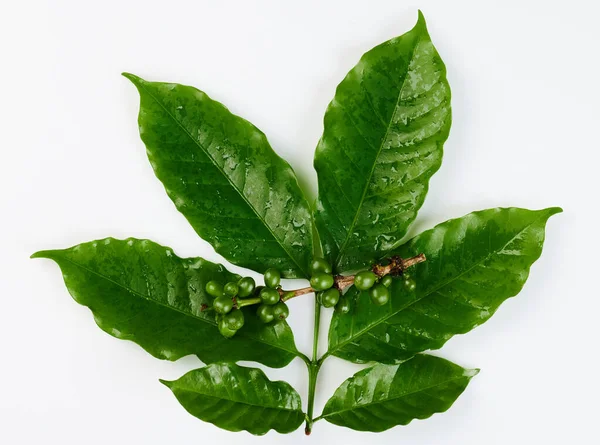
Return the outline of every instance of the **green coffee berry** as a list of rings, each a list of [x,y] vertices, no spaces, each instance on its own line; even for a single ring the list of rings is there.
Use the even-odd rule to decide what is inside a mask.
[[[239,289],[238,294],[241,297],[246,297],[250,296],[253,292],[255,288],[255,280],[251,277],[244,277],[239,280],[238,285]]]
[[[258,307],[257,311],[257,315],[262,322],[266,324],[274,320],[274,315],[273,306],[262,304]]]
[[[233,337],[236,333],[237,331],[233,329],[229,328],[224,318],[219,321],[218,326],[219,331],[225,338],[229,338]]]
[[[225,294],[226,294],[230,296],[235,296],[238,294],[239,290],[238,284],[237,284],[233,282],[230,282],[226,283],[223,289]]]
[[[334,279],[332,275],[320,272],[315,274],[311,277],[310,282],[312,288],[318,291],[322,291],[328,289],[332,287],[334,283]]]
[[[393,278],[389,275],[385,275],[381,280],[381,284],[382,284],[387,287],[390,287],[393,281]]]
[[[335,310],[336,312],[344,314],[349,312],[350,310],[350,302],[348,298],[344,296],[342,296],[339,300],[337,304],[335,306]]]
[[[332,274],[332,268],[330,264],[323,258],[319,258],[317,257],[312,260],[309,266],[310,271],[312,275],[319,273],[323,273]]]
[[[280,297],[279,292],[275,289],[265,287],[261,290],[260,295],[261,300],[263,304],[269,305],[273,305],[279,302],[280,301]]]
[[[354,284],[356,288],[363,291],[372,288],[375,283],[377,279],[376,274],[371,271],[362,271],[355,275]]]
[[[270,268],[265,271],[264,276],[264,281],[266,286],[272,288],[278,288],[276,287],[280,285],[281,275],[280,271],[274,268]]]
[[[405,277],[404,281],[404,285],[406,289],[412,292],[413,291],[416,289],[416,282],[412,279],[408,278],[407,280]]]
[[[205,288],[206,292],[210,295],[214,297],[219,297],[223,295],[224,293],[223,286],[221,283],[214,281],[210,281],[206,284]]]
[[[340,297],[340,293],[338,289],[332,288],[321,292],[320,297],[320,301],[323,306],[327,308],[334,307],[338,302]]]
[[[371,288],[369,292],[371,299],[373,303],[380,306],[388,303],[390,298],[390,294],[389,289],[382,284],[378,283]]]
[[[280,302],[273,306],[273,314],[275,319],[278,320],[285,320],[289,315],[289,309],[287,305],[283,302]]]
[[[232,310],[233,306],[233,302],[231,297],[223,295],[215,299],[213,303],[213,307],[216,312],[220,314],[224,314],[228,313]]]
[[[239,330],[244,324],[244,317],[243,312],[239,309],[234,309],[223,317],[224,320],[229,329],[235,330]]]

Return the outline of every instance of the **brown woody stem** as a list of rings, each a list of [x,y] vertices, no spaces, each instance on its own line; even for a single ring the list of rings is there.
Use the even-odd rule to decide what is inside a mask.
[[[390,257],[387,265],[373,265],[372,270],[377,276],[382,277],[389,274],[390,275],[397,276],[402,275],[406,269],[415,265],[426,261],[426,256],[422,253],[418,255],[407,259],[403,259],[398,256]],[[282,296],[282,300],[285,301],[295,297],[315,292],[315,291],[311,286],[290,291],[279,290]],[[342,276],[342,275],[335,276],[334,286],[341,291],[347,287],[351,286],[354,282],[355,275]]]

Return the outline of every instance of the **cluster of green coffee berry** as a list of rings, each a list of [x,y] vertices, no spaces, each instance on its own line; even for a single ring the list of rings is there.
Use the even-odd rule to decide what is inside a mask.
[[[278,321],[285,320],[289,315],[289,309],[286,303],[281,298],[286,296],[280,293],[280,285],[281,275],[280,271],[274,268],[270,268],[265,271],[264,276],[265,287],[261,288],[259,294],[261,302],[257,309],[257,317],[264,323],[269,323],[274,320]]]
[[[264,274],[265,286],[257,287],[253,277],[243,277],[237,282],[229,282],[224,285],[216,281],[207,282],[205,289],[208,294],[215,297],[212,308],[216,313],[216,320],[220,333],[227,338],[231,338],[244,324],[244,315],[240,308],[248,305],[259,304],[256,312],[259,319],[264,323],[285,320],[289,315],[289,309],[285,301],[295,295],[294,291],[283,292],[280,285],[281,277],[280,271],[274,268],[269,268]],[[332,266],[324,258],[314,258],[310,265],[311,276],[310,285],[317,294],[317,298],[321,305],[328,308],[335,307],[336,312],[347,313],[350,309],[350,303],[347,297],[341,293],[341,288],[353,283],[357,289],[368,292],[373,303],[377,305],[383,305],[389,302],[390,298],[389,288],[393,280],[392,275],[378,275],[369,269],[356,274],[354,278],[338,276],[338,284],[332,273]],[[405,286],[410,292],[415,290],[416,284],[407,273],[400,270]]]
[[[233,337],[238,330],[244,325],[244,315],[240,308],[243,306],[239,304],[238,299],[251,296],[255,289],[255,281],[250,277],[245,277],[236,282],[229,282],[224,285],[216,281],[210,281],[206,284],[205,289],[208,294],[215,297],[212,308],[216,313],[215,318],[220,332],[224,337],[229,338]]]
[[[205,289],[208,294],[215,297],[212,308],[216,314],[216,320],[220,333],[227,338],[231,338],[244,324],[244,316],[241,308],[248,305],[261,303],[257,309],[257,316],[263,323],[284,320],[289,316],[289,307],[281,300],[280,287],[281,273],[276,269],[270,268],[264,274],[265,287],[257,287],[253,277],[243,277],[237,282],[229,282],[224,285],[216,281],[209,281],[206,285]],[[259,298],[247,298],[257,294]]]
[[[372,302],[377,305],[384,305],[388,303],[391,295],[389,289],[393,281],[392,275],[385,275],[381,277],[371,271],[367,270],[356,273],[354,280],[354,284],[356,288],[362,291],[368,291]],[[410,291],[414,291],[417,285],[405,271],[402,275],[404,282],[404,286]]]
[[[311,276],[310,281],[310,285],[317,293],[317,297],[321,305],[328,308],[335,307],[336,311],[344,313],[348,312],[351,307],[347,298],[341,294],[340,290],[336,287],[331,265],[324,258],[314,258],[310,265]]]

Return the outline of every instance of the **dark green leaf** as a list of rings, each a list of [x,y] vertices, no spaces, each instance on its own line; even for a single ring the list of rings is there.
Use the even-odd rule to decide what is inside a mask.
[[[451,121],[450,90],[446,77],[446,69],[429,37],[423,16],[419,13],[418,23],[410,32],[379,45],[365,54],[338,87],[334,98],[327,110],[324,122],[324,132],[316,151],[315,160],[319,186],[319,198],[316,219],[326,256],[333,262],[338,272],[353,270],[371,264],[396,247],[414,219],[427,193],[429,179],[441,165],[443,144],[448,137]]]
[[[405,259],[424,252],[428,260],[410,270],[418,284],[415,292],[406,291],[401,280],[395,280],[392,286],[392,297],[389,303],[380,307],[372,304],[367,292],[359,294],[353,286],[348,295],[355,300],[351,311],[346,314],[335,313],[329,333],[329,353],[354,362],[378,361],[388,363],[406,359],[421,351],[439,348],[454,335],[465,333],[489,319],[505,299],[517,295],[528,277],[530,266],[540,257],[545,235],[545,226],[549,217],[561,211],[558,207],[537,211],[514,208],[499,208],[476,212],[441,224],[411,240],[397,252]]]
[[[139,119],[140,133],[156,175],[163,183],[169,196],[200,236],[212,244],[217,251],[232,263],[262,272],[271,267],[277,267],[287,278],[308,277],[308,264],[312,256],[312,226],[309,206],[288,163],[275,154],[263,133],[246,120],[234,115],[223,105],[211,99],[204,93],[192,87],[167,83],[148,82],[132,74],[124,74],[138,88],[141,98]]]
[[[160,381],[172,390],[177,399],[188,412],[198,418],[230,431],[238,431],[245,430],[253,434],[262,435],[273,429],[280,433],[288,433],[297,429],[304,420],[299,394],[287,383],[280,381],[274,382],[269,380],[261,370],[227,363],[218,363],[191,371],[175,381]]]
[[[202,304],[211,305],[213,299],[205,291],[205,284],[212,279],[222,282],[235,281],[240,277],[229,272],[221,265],[214,264],[201,258],[179,258],[170,249],[147,240],[119,240],[108,238],[65,249],[37,252],[33,257],[49,258],[57,262],[63,273],[65,283],[74,299],[92,310],[96,322],[101,329],[118,338],[134,341],[155,357],[172,360],[194,353],[204,362],[247,360],[257,361],[271,367],[282,367],[289,363],[297,354],[292,333],[286,322],[265,327],[253,314],[246,316],[246,323],[233,339],[226,339],[218,333],[213,312],[201,312]]]
[[[418,355],[408,361],[397,365],[387,365],[379,364],[361,371],[343,383],[327,403],[321,417],[332,423],[357,430],[379,432],[397,425],[406,425],[414,419],[425,419],[436,413],[443,412],[449,408],[465,389],[471,378],[478,373],[478,370],[466,370],[446,360],[428,355]]]

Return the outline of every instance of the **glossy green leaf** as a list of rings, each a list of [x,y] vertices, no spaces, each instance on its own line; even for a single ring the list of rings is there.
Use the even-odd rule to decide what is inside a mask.
[[[304,420],[300,396],[288,383],[280,381],[274,382],[269,380],[261,370],[227,363],[216,363],[190,372],[175,381],[160,381],[172,390],[177,399],[188,412],[198,418],[230,431],[238,431],[245,430],[253,434],[262,435],[273,429],[280,433],[288,433],[297,429]]]
[[[436,413],[444,412],[449,408],[465,389],[471,379],[479,371],[464,369],[444,359],[427,355],[418,355],[408,361],[397,365],[387,365],[379,364],[361,371],[343,383],[327,403],[321,417],[332,423],[357,430],[378,432],[386,430],[397,425],[406,425],[415,419],[425,419]]]
[[[329,354],[356,362],[376,361],[390,363],[406,359],[421,351],[439,348],[454,335],[466,333],[491,317],[503,301],[518,294],[527,279],[530,267],[540,256],[545,236],[545,226],[549,217],[561,211],[558,207],[535,211],[516,208],[498,208],[471,213],[461,218],[447,221],[416,237],[399,249],[398,253],[405,259],[424,252],[428,260],[410,270],[418,284],[415,292],[406,291],[401,280],[395,280],[392,286],[392,297],[390,303],[379,307],[372,304],[367,292],[359,293],[353,286],[347,295],[354,300],[351,311],[346,314],[335,313],[329,333]]]
[[[201,258],[179,258],[170,249],[147,240],[107,238],[62,250],[41,251],[32,256],[38,258],[51,258],[60,266],[68,290],[77,302],[90,308],[99,327],[114,337],[134,341],[155,357],[172,360],[194,353],[204,362],[248,360],[256,361],[272,367],[283,367],[297,355],[292,332],[287,323],[265,326],[247,309],[246,323],[233,339],[225,339],[218,331],[212,312],[201,312],[202,304],[211,305],[213,300],[205,291],[205,284],[212,279],[222,282],[238,280],[238,276],[229,272],[221,265],[214,264]]]
[[[378,46],[366,53],[337,88],[335,96],[327,110],[324,121],[324,132],[317,148],[314,164],[318,174],[319,196],[316,220],[326,256],[333,262],[338,272],[353,270],[374,263],[396,247],[415,218],[428,190],[429,179],[441,165],[443,145],[448,136],[451,122],[450,93],[445,67],[429,37],[423,17],[420,13],[418,23],[411,31]]]
[[[164,185],[169,196],[201,237],[211,243],[216,250],[232,263],[262,272],[271,267],[277,267],[287,278],[308,277],[307,266],[312,256],[312,225],[309,206],[299,186],[292,168],[272,150],[264,134],[249,122],[233,114],[221,104],[211,99],[203,92],[191,87],[168,83],[149,82],[130,74],[124,75],[136,85],[141,97],[139,120],[140,133],[156,175]]]

